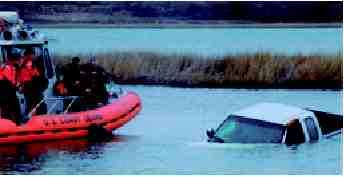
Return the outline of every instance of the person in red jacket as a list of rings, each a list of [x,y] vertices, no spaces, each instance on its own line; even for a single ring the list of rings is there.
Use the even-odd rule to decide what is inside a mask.
[[[27,113],[31,112],[36,106],[43,98],[43,93],[46,88],[47,88],[48,82],[46,78],[44,77],[44,73],[40,73],[38,69],[35,65],[33,61],[35,54],[34,50],[31,48],[27,48],[24,53],[24,57],[23,57],[20,69],[20,72],[18,80],[22,88],[26,102],[27,106]],[[43,103],[37,108],[36,114],[45,114],[47,110],[46,105],[47,104]]]
[[[40,76],[40,73],[39,73],[37,68],[33,65],[34,52],[32,49],[28,49],[24,51],[24,56],[21,61],[20,73],[19,78],[18,77],[20,83],[24,83],[32,80],[34,78],[32,77]]]
[[[17,124],[20,124],[22,119],[21,118],[21,113],[18,99],[16,93],[17,89],[19,85],[17,81],[17,79],[19,72],[19,65],[20,55],[15,53],[10,55],[7,63],[0,68],[0,102],[1,116],[2,118],[6,118],[11,120]]]

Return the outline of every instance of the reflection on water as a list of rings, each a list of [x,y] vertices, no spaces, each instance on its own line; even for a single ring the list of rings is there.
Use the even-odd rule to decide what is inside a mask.
[[[52,158],[55,158],[61,156],[71,156],[76,159],[84,160],[89,159],[94,159],[101,158],[104,154],[104,148],[109,144],[127,141],[131,139],[135,139],[135,136],[115,135],[112,140],[105,142],[91,142],[86,139],[78,139],[64,140],[41,142],[37,142],[28,144],[12,145],[8,145],[0,146],[0,168],[1,174],[10,174],[20,172],[18,173],[29,174],[37,170],[41,170],[41,167]]]
[[[162,87],[124,86],[126,90],[132,90],[139,94],[142,100],[143,110],[138,116],[123,127],[113,132],[117,134],[112,141],[94,144],[84,140],[72,140],[49,142],[41,142],[17,146],[0,146],[0,174],[33,174],[64,175],[81,174],[96,175],[131,174],[208,174],[212,175],[221,174],[342,174],[342,135],[337,136],[314,143],[307,143],[296,146],[287,146],[279,144],[213,144],[207,143],[205,133],[207,129],[216,127],[231,113],[247,106],[260,102],[277,102],[342,114],[342,91],[290,90],[259,90],[255,91],[242,89],[189,89]]]

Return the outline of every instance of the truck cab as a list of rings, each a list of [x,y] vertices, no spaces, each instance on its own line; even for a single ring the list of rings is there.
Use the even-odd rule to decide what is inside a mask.
[[[289,145],[316,141],[341,133],[342,129],[342,116],[324,112],[307,109],[276,103],[260,103],[230,114],[220,125],[216,130],[212,129],[207,132],[208,138],[208,142],[229,143],[280,143]]]

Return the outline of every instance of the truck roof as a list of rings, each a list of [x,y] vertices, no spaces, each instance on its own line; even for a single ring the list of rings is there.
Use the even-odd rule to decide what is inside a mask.
[[[285,124],[289,122],[291,120],[297,118],[298,115],[306,113],[311,114],[312,114],[312,112],[295,106],[293,106],[277,103],[259,103],[233,113],[233,115],[241,116],[246,118],[253,119],[262,120],[268,122],[280,124]]]

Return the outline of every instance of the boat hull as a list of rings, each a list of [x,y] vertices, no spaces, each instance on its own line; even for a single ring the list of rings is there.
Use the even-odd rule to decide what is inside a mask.
[[[42,141],[64,139],[79,138],[87,136],[89,132],[89,127],[93,125],[99,125],[110,131],[114,130],[121,127],[135,117],[141,110],[141,101],[138,95],[133,92],[129,92],[122,96],[117,100],[103,107],[97,109],[81,112],[72,113],[57,115],[46,115],[34,116],[25,124],[17,127],[12,121],[5,119],[0,119],[0,144],[14,144],[38,141]]]

